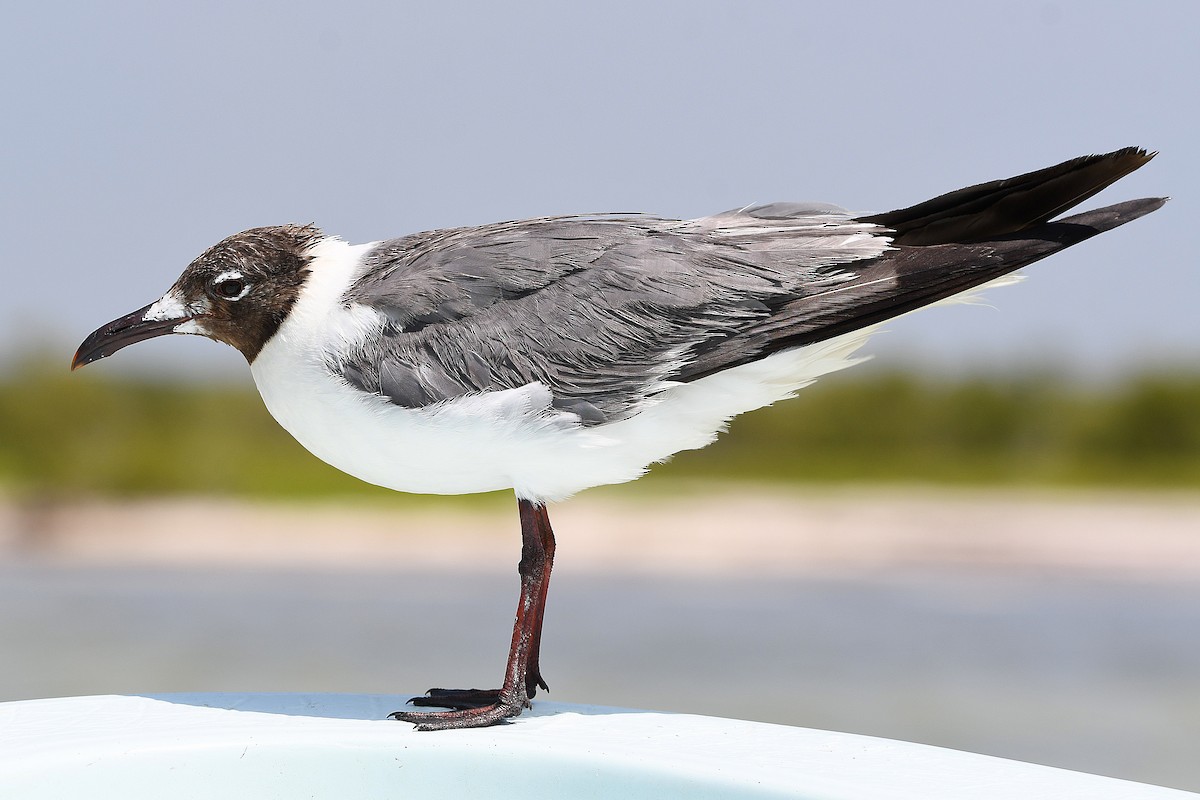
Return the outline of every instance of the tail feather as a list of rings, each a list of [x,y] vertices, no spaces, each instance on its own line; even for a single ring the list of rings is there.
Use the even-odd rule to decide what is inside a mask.
[[[957,190],[907,208],[857,218],[861,221],[877,224],[895,231],[893,244],[915,246],[974,242],[994,239],[1048,222],[1060,213],[1077,205],[1143,165],[1156,155],[1140,148],[1128,147],[1108,154],[1083,156],[1054,166],[1006,179],[984,183]]]
[[[896,248],[861,268],[856,279],[828,292],[795,302],[791,320],[781,315],[771,321],[779,326],[777,337],[773,337],[771,349],[781,349],[816,342],[904,314],[989,282],[1085,240],[1157,210],[1166,202],[1166,198],[1146,198],[1119,203],[981,242]]]
[[[853,276],[795,297],[770,309],[770,315],[755,319],[729,338],[715,339],[705,348],[698,349],[677,378],[686,382],[758,360],[770,354],[822,342],[863,329],[989,283],[1073,245],[1159,209],[1167,198],[1145,198],[1123,202],[1052,221],[1052,217],[1086,199],[1148,161],[1154,155],[1134,147],[1105,155],[1087,156],[1017,177],[958,190],[910,208],[858,219],[894,230],[891,246],[878,256],[843,265]]]

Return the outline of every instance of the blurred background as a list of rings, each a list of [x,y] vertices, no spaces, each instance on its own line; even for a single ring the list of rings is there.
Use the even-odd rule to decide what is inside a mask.
[[[72,350],[91,329],[157,298],[196,254],[225,235],[256,225],[312,221],[352,242],[538,214],[635,210],[685,218],[770,200],[822,200],[864,212],[896,208],[959,187],[1133,144],[1162,152],[1152,163],[1088,204],[1170,194],[1165,209],[1035,266],[1025,284],[989,293],[988,306],[937,308],[894,322],[869,345],[874,362],[825,379],[791,402],[741,418],[715,447],[679,456],[635,485],[590,491],[552,511],[561,546],[542,657],[553,699],[707,713],[902,738],[1200,791],[1200,273],[1190,244],[1200,169],[1196,146],[1200,5],[1073,2],[846,4],[681,2],[384,4],[348,3],[31,3],[7,10],[0,58],[5,114],[0,317],[0,700],[71,694],[221,690],[420,692],[430,685],[481,685],[499,680],[516,591],[517,525],[511,497],[424,498],[395,495],[342,476],[305,453],[264,412],[237,353],[196,337],[157,339],[74,375],[66,371]]]

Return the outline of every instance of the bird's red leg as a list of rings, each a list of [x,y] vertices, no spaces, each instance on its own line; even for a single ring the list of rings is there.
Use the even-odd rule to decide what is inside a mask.
[[[522,535],[522,555],[519,567],[521,591],[503,685],[497,690],[460,690],[430,689],[426,696],[412,699],[414,705],[450,707],[456,710],[439,712],[396,711],[390,714],[391,718],[416,723],[418,730],[438,730],[489,726],[518,715],[527,708],[538,687],[548,688],[540,674],[539,657],[542,623],[555,547],[554,537],[545,507],[525,500],[519,500]]]
[[[545,562],[534,620],[533,639],[526,674],[526,690],[528,698],[534,698],[539,687],[545,691],[549,689],[540,672],[540,649],[545,605],[548,594],[556,543],[544,506],[533,508],[531,512],[538,515],[537,524],[545,557]]]

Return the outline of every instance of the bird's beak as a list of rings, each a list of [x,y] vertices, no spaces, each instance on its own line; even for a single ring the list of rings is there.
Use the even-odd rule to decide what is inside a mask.
[[[160,300],[106,324],[89,335],[78,348],[70,366],[73,370],[108,356],[129,345],[151,338],[175,332],[178,327],[194,318],[190,315],[184,314],[181,308],[170,309],[176,313],[165,313],[164,302]]]

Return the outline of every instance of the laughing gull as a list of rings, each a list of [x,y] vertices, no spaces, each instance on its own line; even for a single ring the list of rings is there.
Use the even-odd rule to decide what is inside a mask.
[[[1050,221],[1147,162],[1155,154],[1129,147],[1109,154],[1086,156],[1013,178],[966,187],[901,210],[861,217],[825,204],[772,203],[685,221],[638,215],[558,216],[434,231],[354,246],[306,224],[254,228],[222,240],[191,263],[164,297],[88,335],[72,360],[75,369],[136,342],[167,333],[199,334],[234,346],[245,356],[264,402],[275,419],[318,458],[365,481],[405,492],[452,494],[512,489],[517,496],[522,530],[521,591],[504,680],[500,690],[433,690],[413,703],[452,709],[438,712],[399,711],[392,715],[427,730],[486,726],[517,716],[544,683],[539,665],[541,628],[555,545],[545,505],[593,486],[630,481],[678,451],[705,447],[735,415],[785,399],[823,374],[846,367],[878,323],[1001,278],[1030,263],[1158,209],[1164,198],[1134,200]]]

